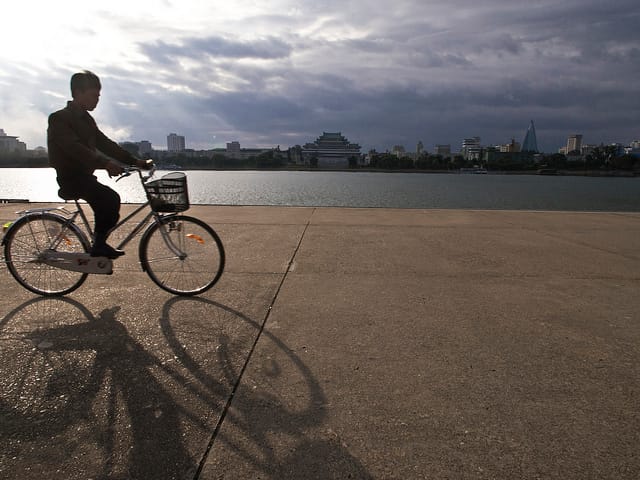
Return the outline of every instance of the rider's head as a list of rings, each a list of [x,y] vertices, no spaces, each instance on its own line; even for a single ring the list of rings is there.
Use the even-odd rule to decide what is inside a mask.
[[[101,84],[98,76],[91,72],[86,70],[72,75],[70,84],[72,97],[75,104],[88,111],[94,110],[97,105],[100,96]]]

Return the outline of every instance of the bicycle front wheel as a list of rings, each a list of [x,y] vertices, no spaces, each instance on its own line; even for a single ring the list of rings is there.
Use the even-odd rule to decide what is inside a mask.
[[[77,289],[88,278],[86,273],[65,270],[44,263],[45,256],[52,251],[72,253],[82,253],[88,251],[89,245],[85,235],[73,224],[68,223],[63,217],[45,212],[27,215],[18,219],[9,229],[3,242],[5,259],[8,269],[15,279],[25,288],[37,294],[45,296],[55,296],[67,294]]]
[[[219,279],[223,272],[225,263],[225,254],[222,242],[214,230],[204,222],[192,217],[180,215],[172,215],[162,218],[150,226],[140,241],[139,253],[142,268],[159,287],[173,294],[186,296],[200,294],[211,288]]]

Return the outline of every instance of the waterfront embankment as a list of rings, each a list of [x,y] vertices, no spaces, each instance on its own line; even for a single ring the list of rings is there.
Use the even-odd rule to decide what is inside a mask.
[[[430,479],[525,478],[566,479],[606,478],[637,479],[640,473],[638,446],[640,378],[640,213],[594,213],[580,212],[195,206],[188,212],[215,226],[227,249],[227,269],[219,284],[200,298],[175,298],[157,288],[138,267],[135,246],[116,262],[113,276],[93,277],[67,299],[40,299],[26,292],[0,266],[0,478],[330,478]],[[22,205],[0,205],[0,221],[7,222]]]

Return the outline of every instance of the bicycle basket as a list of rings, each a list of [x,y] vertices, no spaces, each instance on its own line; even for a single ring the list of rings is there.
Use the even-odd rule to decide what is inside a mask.
[[[186,211],[189,207],[189,203],[186,174],[179,172],[172,172],[157,180],[151,181],[144,184],[145,190],[152,209],[157,212],[161,212],[172,213]]]

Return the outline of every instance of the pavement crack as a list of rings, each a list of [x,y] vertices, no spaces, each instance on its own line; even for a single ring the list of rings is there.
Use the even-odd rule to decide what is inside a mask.
[[[206,464],[208,458],[212,450],[237,391],[259,341],[263,333],[267,322],[270,317],[281,290],[285,282],[288,275],[292,270],[298,252],[300,248],[316,208],[313,208],[296,246],[288,262],[287,267],[271,300],[263,320],[249,352],[231,392],[228,397],[222,412],[199,463],[198,467],[193,478],[195,480],[199,479]]]

